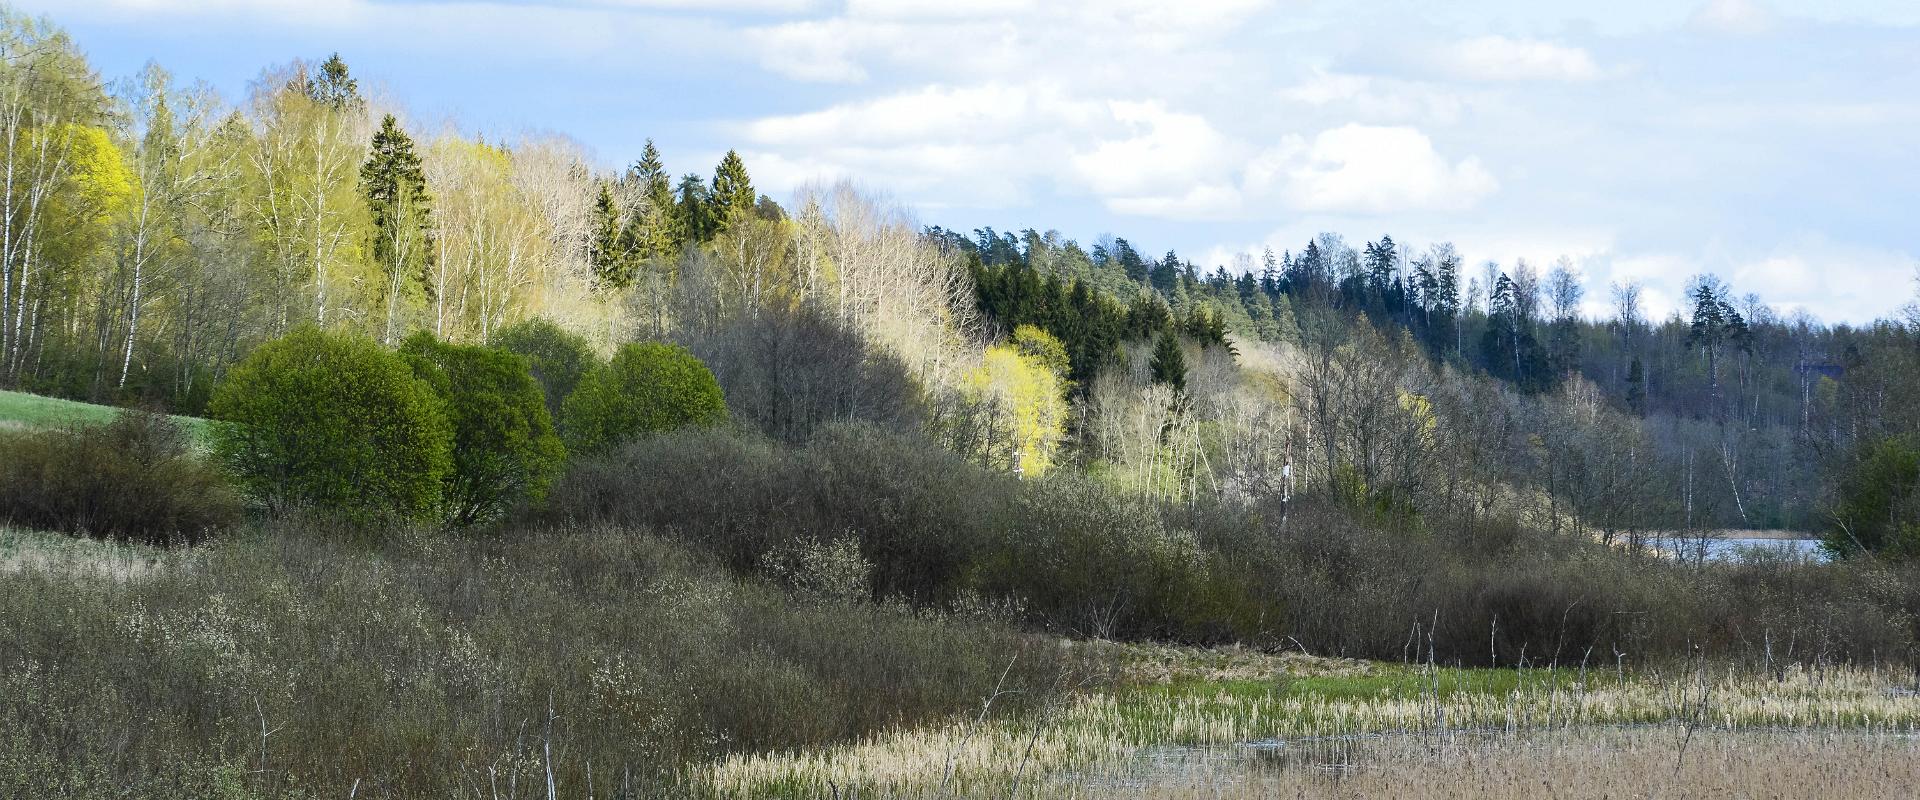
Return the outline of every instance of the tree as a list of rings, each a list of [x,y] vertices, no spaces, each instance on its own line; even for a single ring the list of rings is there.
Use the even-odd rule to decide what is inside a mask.
[[[621,213],[609,185],[602,183],[599,188],[593,212],[589,259],[595,285],[604,289],[623,289],[632,283],[635,264],[634,242],[631,231],[623,222]]]
[[[1710,390],[1718,397],[1720,357],[1727,347],[1744,350],[1751,346],[1747,322],[1727,299],[1732,294],[1714,275],[1697,276],[1689,293],[1694,303],[1692,317],[1687,338],[1688,349],[1700,349],[1706,357]]]
[[[348,67],[337,51],[322,63],[317,74],[303,76],[302,88],[307,97],[316,103],[338,110],[356,109],[365,104],[357,90],[357,81],[350,76]]]
[[[385,271],[384,301],[386,313],[383,340],[391,344],[399,334],[403,295],[411,289],[431,293],[434,256],[433,239],[432,201],[413,141],[398,125],[394,115],[387,114],[373,138],[370,153],[360,172],[360,183],[372,220],[373,238],[371,250],[374,261]]]
[[[756,195],[743,161],[735,150],[729,150],[717,166],[713,179],[709,201],[711,205],[711,218],[722,225],[731,224],[731,216],[736,212],[753,212],[756,208]]]
[[[1647,413],[1647,392],[1645,372],[1641,359],[1634,357],[1630,363],[1627,379],[1626,401],[1629,412],[1636,417],[1645,417]]]
[[[545,317],[534,317],[498,330],[490,341],[491,345],[527,359],[531,376],[540,384],[551,419],[560,420],[564,399],[573,392],[583,377],[598,364],[597,356],[586,339],[565,329]]]
[[[683,176],[678,187],[676,231],[681,237],[677,245],[701,244],[711,239],[720,222],[713,214],[713,206],[708,188],[699,175],[689,173]]]
[[[452,462],[453,431],[442,400],[403,358],[365,337],[304,326],[256,349],[217,386],[209,410],[220,424],[213,429],[213,449],[243,490],[271,509],[317,508],[341,512],[363,520],[386,514],[417,516],[435,509]]]
[[[687,350],[675,345],[648,343],[622,345],[610,362],[589,372],[563,404],[563,435],[571,453],[590,454],[644,434],[692,425],[703,426],[720,423],[728,417],[723,394],[712,372]]]
[[[1862,448],[1864,452],[1846,473],[1841,483],[1825,545],[1830,551],[1843,555],[1863,552],[1909,558],[1920,556],[1920,490],[1920,448],[1903,438],[1887,438]]]
[[[1170,328],[1161,332],[1155,342],[1150,367],[1153,382],[1166,385],[1178,392],[1185,391],[1187,372],[1184,354],[1177,336]]]
[[[986,349],[980,366],[966,376],[965,386],[972,401],[984,409],[993,421],[991,427],[997,435],[991,435],[985,455],[989,466],[1015,470],[1024,475],[1039,476],[1051,467],[1057,445],[1064,438],[1067,413],[1064,388],[1057,373],[1039,359],[1025,354],[1014,346],[996,345]]]
[[[401,349],[417,375],[434,389],[444,405],[453,432],[451,468],[445,475],[439,506],[442,517],[458,526],[495,520],[519,504],[542,499],[566,454],[554,430],[541,388],[529,371],[529,360],[505,350],[440,342],[423,330],[408,337]]]

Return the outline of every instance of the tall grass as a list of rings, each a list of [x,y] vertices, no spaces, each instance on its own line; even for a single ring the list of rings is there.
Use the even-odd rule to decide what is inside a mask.
[[[1030,797],[1088,796],[1085,783],[1125,777],[1138,786],[1147,776],[1172,781],[1189,775],[1128,776],[1142,757],[1175,752],[1207,757],[1257,750],[1298,752],[1331,741],[1404,740],[1426,749],[1463,746],[1494,736],[1545,734],[1577,738],[1627,726],[1664,731],[1669,745],[1691,732],[1842,731],[1868,735],[1891,734],[1906,747],[1920,724],[1920,698],[1894,684],[1904,676],[1858,669],[1789,671],[1783,676],[1762,676],[1724,664],[1672,671],[1444,669],[1291,657],[1267,659],[1264,676],[1196,681],[1190,670],[1177,670],[1155,682],[1115,691],[1084,693],[1044,714],[982,726],[965,721],[940,728],[875,736],[857,744],[798,754],[737,755],[716,763],[705,777],[716,793],[731,796],[831,797],[855,787],[865,796],[934,797],[948,789],[963,796],[1008,797],[1024,786]],[[1228,674],[1257,674],[1257,657],[1235,661]],[[1243,762],[1217,778],[1225,783],[1245,779]],[[1611,761],[1615,755],[1594,753],[1597,762]]]

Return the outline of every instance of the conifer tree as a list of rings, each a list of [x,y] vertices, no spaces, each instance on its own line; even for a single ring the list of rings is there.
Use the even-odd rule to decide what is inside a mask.
[[[318,75],[308,76],[303,87],[306,95],[316,103],[338,110],[356,109],[364,102],[357,91],[357,81],[350,76],[348,66],[336,51],[319,68]]]
[[[1162,331],[1156,341],[1150,365],[1153,382],[1168,385],[1178,392],[1184,392],[1187,373],[1184,355],[1175,332],[1170,327]]]
[[[1642,361],[1636,357],[1631,360],[1627,378],[1626,402],[1630,413],[1637,417],[1645,417],[1647,410],[1647,402],[1645,372]]]
[[[713,178],[709,200],[712,209],[711,218],[722,226],[734,211],[752,211],[756,204],[756,195],[743,161],[735,151],[729,150],[717,167]]]
[[[634,186],[637,199],[627,218],[625,236],[635,261],[666,259],[688,238],[679,230],[680,216],[671,179],[665,170],[659,151],[652,140],[647,139],[641,159],[629,168],[625,179]]]
[[[708,188],[700,175],[689,173],[682,177],[678,187],[678,198],[676,207],[678,244],[703,244],[710,240],[716,231],[718,221],[714,216]]]
[[[388,113],[373,138],[368,159],[362,166],[359,181],[373,221],[372,256],[386,276],[382,295],[386,308],[385,341],[392,345],[397,334],[404,295],[413,290],[431,294],[430,276],[434,258],[432,243],[432,202],[420,160],[411,138],[399,127],[394,116]]]
[[[592,228],[589,246],[589,262],[596,286],[603,289],[623,289],[632,283],[634,263],[632,241],[627,227],[622,224],[621,215],[610,186],[602,183],[592,214]]]

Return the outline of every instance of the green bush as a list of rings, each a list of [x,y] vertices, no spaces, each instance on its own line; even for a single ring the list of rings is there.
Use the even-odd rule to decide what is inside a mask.
[[[540,384],[550,416],[557,422],[561,417],[563,402],[575,389],[582,378],[598,364],[598,359],[586,339],[545,318],[535,317],[514,324],[495,332],[490,345],[527,358],[533,378]]]
[[[405,359],[368,338],[305,327],[258,348],[230,372],[217,389],[209,408],[214,418],[225,423],[214,432],[214,450],[245,492],[273,510],[306,507],[334,510],[360,520],[387,513],[414,517],[435,509],[452,460],[453,429],[440,398],[429,384],[417,377]]]
[[[125,410],[112,422],[30,432],[0,432],[0,521],[36,528],[161,545],[195,542],[210,531],[229,526],[240,518],[239,502],[218,471],[190,449],[188,435],[177,422],[163,415]]]
[[[653,343],[623,345],[608,364],[590,371],[564,403],[563,429],[570,450],[577,453],[593,452],[639,435],[692,425],[701,426],[723,422],[728,416],[719,383],[705,365],[682,347]]]
[[[449,522],[464,525],[493,520],[520,503],[541,499],[564,460],[565,451],[554,431],[541,389],[529,372],[527,359],[504,350],[439,342],[424,331],[405,340],[400,351],[414,367],[416,374],[432,386],[443,402],[454,433],[451,470],[447,473],[441,497],[442,512]]]
[[[1920,485],[1920,448],[1907,441],[1890,438],[1862,448],[1864,454],[1842,480],[1833,516],[1833,528],[1825,538],[1826,548],[1837,554],[1853,554],[1863,550],[1903,558],[1920,556]]]

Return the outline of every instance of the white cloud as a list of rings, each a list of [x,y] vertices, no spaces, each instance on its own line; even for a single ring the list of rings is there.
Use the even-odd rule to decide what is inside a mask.
[[[1377,214],[1420,209],[1456,210],[1469,208],[1498,189],[1498,182],[1474,156],[1452,162],[1435,150],[1430,139],[1416,128],[1351,124],[1318,133],[1310,143],[1293,136],[1254,161],[1247,180],[1254,191],[1272,189],[1295,210]]]
[[[1112,119],[1126,131],[1123,137],[1105,139],[1071,158],[1079,177],[1098,194],[1112,198],[1156,194],[1170,189],[1178,192],[1227,168],[1240,147],[1218,131],[1206,118],[1190,113],[1171,112],[1158,102],[1118,101],[1107,104]]]
[[[1750,36],[1768,32],[1778,24],[1778,18],[1772,9],[1760,0],[1709,0],[1694,11],[1688,22],[1688,27],[1696,31],[1713,34],[1735,36]]]
[[[1488,35],[1457,42],[1438,51],[1438,59],[1442,68],[1466,78],[1487,81],[1543,80],[1550,81],[1589,81],[1602,77],[1603,73],[1590,54],[1583,49],[1540,40],[1510,38],[1497,35]]]

